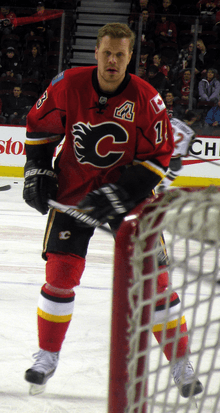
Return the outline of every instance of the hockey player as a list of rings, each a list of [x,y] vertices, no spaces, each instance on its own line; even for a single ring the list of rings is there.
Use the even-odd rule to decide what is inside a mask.
[[[195,131],[190,127],[197,118],[196,115],[193,111],[189,110],[185,115],[183,121],[176,118],[171,118],[170,121],[172,126],[172,130],[173,134],[175,147],[170,161],[169,167],[164,178],[163,179],[156,189],[156,193],[160,193],[166,190],[173,182],[179,174],[182,168],[182,157],[188,156],[190,146],[195,136]]]
[[[112,23],[104,26],[99,30],[95,52],[97,67],[83,67],[68,69],[54,78],[48,88],[28,114],[27,127],[25,176],[23,196],[27,204],[44,214],[48,213],[48,199],[52,198],[66,205],[77,205],[86,212],[92,219],[103,223],[107,222],[116,231],[123,217],[136,205],[145,199],[159,182],[166,172],[173,149],[173,137],[164,102],[156,90],[146,82],[134,75],[128,73],[127,68],[131,58],[135,39],[134,34],[126,24]],[[25,378],[31,385],[31,392],[41,391],[47,381],[54,373],[57,366],[59,355],[72,315],[75,295],[73,288],[79,284],[84,269],[88,245],[95,229],[78,220],[52,209],[50,209],[44,241],[43,257],[46,261],[46,281],[41,290],[38,306],[38,319],[39,351],[36,355],[36,360],[32,367],[26,371]],[[202,385],[195,376],[192,367],[187,365],[182,369],[182,361],[188,350],[188,342],[185,319],[175,323],[173,317],[167,327],[168,338],[174,337],[177,330],[182,332],[176,347],[176,355],[172,351],[174,343],[168,342],[163,350],[168,359],[178,359],[174,366],[173,377],[183,396],[188,397],[192,388],[194,394],[202,391]],[[164,291],[167,285],[168,278],[164,261],[166,257],[162,255],[161,262],[164,267],[164,274],[158,278],[158,291]],[[52,163],[54,149],[65,136],[64,145],[56,160],[54,169]],[[179,297],[175,292],[170,299],[170,308],[179,307]],[[157,316],[159,326],[154,333],[159,343],[161,343],[161,317]],[[163,315],[163,309],[165,304],[163,299],[156,310]]]

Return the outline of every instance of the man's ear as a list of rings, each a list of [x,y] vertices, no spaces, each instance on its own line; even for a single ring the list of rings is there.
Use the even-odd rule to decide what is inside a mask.
[[[98,53],[98,49],[96,45],[95,47],[95,59],[98,60],[98,55],[97,57]]]
[[[134,51],[130,52],[129,60],[128,65],[130,63],[133,53],[133,52]]]

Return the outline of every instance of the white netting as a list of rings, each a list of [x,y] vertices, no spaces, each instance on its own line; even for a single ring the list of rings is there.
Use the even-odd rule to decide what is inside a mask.
[[[147,413],[185,413],[195,410],[199,413],[216,413],[220,411],[220,282],[219,266],[220,228],[220,193],[214,187],[203,190],[188,192],[180,189],[169,192],[164,196],[157,199],[147,208],[147,213],[140,218],[138,235],[133,237],[134,252],[131,260],[134,278],[129,291],[129,300],[132,310],[132,314],[130,322],[130,355],[128,364],[129,378],[129,385],[127,390],[128,404],[127,413],[144,413],[144,402],[147,401]],[[152,330],[155,323],[155,303],[163,297],[170,297],[172,291],[176,291],[181,298],[181,305],[177,313],[173,315],[173,319],[180,318],[185,315],[188,329],[190,350],[189,359],[192,363],[197,376],[204,386],[204,391],[194,397],[184,398],[180,396],[171,374],[172,363],[168,362],[154,336]],[[161,295],[156,293],[158,274],[163,271],[158,267],[159,237],[160,233],[164,233],[169,260],[169,277],[171,284],[167,290]],[[148,351],[140,351],[140,338],[146,330],[150,332],[148,336]],[[153,294],[151,299],[145,299],[145,283],[147,279],[152,279],[152,288]],[[148,324],[142,322],[143,312],[146,305],[151,305],[150,320]],[[148,251],[149,237],[153,234],[158,234],[153,246]],[[137,375],[138,364],[144,355],[144,366],[140,376]],[[135,389],[139,383],[141,396],[135,401]],[[153,270],[147,275],[148,260],[153,260]],[[185,334],[178,332],[174,345],[175,352],[179,337]],[[171,318],[164,320],[157,320],[156,324],[170,322]],[[145,395],[145,380],[147,376],[148,395]],[[164,316],[168,317],[168,308],[169,300],[168,298]],[[167,343],[163,334],[163,344]]]

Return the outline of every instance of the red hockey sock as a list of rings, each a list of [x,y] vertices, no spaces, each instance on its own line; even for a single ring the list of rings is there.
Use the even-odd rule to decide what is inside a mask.
[[[169,361],[173,358],[180,358],[186,355],[188,348],[188,339],[187,328],[186,323],[184,315],[180,320],[176,319],[169,322],[165,325],[161,324],[154,325],[153,332],[159,344],[161,344],[164,346],[163,351],[166,357]],[[163,345],[167,340],[173,339],[174,339],[166,343],[168,344]],[[185,333],[182,337],[179,336]],[[162,331],[166,328],[165,332]],[[174,352],[175,349],[175,354]]]
[[[42,287],[38,307],[38,322],[39,342],[40,348],[48,351],[55,352],[60,351],[63,342],[72,317],[74,302],[74,298],[75,294],[73,288],[80,283],[81,276],[85,266],[85,259],[79,256],[73,254],[51,253],[47,253],[46,276],[47,283]]]
[[[60,351],[63,342],[72,317],[73,308],[74,304],[74,297],[75,295],[73,291],[68,294],[55,294],[46,288],[46,283],[42,288],[39,300],[38,307],[38,321],[39,343],[40,348],[48,351],[55,352]]]
[[[60,350],[63,342],[72,317],[74,302],[74,298],[75,294],[73,288],[80,283],[80,281],[85,265],[85,259],[73,254],[60,254],[47,253],[46,276],[47,283],[42,287],[38,305],[38,323],[39,345],[44,350],[55,352]]]
[[[173,358],[178,358],[182,357],[187,353],[188,349],[188,338],[186,321],[184,316],[178,316],[178,312],[180,309],[180,300],[178,294],[174,291],[169,297],[169,308],[167,311],[166,304],[167,298],[165,297],[157,301],[155,311],[155,324],[153,328],[153,332],[159,344],[163,345],[163,351],[166,357],[169,361]],[[162,293],[167,289],[168,285],[168,274],[166,270],[165,272],[159,275],[157,283],[157,293]],[[166,318],[166,324],[162,321]]]

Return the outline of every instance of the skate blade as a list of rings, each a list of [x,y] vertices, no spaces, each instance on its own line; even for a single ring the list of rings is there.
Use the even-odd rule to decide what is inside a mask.
[[[30,385],[29,394],[33,396],[36,395],[40,394],[44,392],[46,387],[46,384],[39,385],[37,384],[32,384]]]

